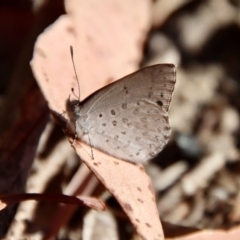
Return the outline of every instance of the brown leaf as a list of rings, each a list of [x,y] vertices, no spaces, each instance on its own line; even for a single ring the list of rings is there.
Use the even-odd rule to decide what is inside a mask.
[[[61,194],[47,194],[27,193],[21,193],[17,194],[1,194],[0,197],[0,210],[1,210],[10,204],[14,204],[23,201],[32,200],[41,201],[58,202],[56,203],[73,204],[82,206],[84,205],[92,208],[96,210],[105,210],[106,208],[105,204],[100,200],[95,198],[80,196],[79,197],[69,196]]]

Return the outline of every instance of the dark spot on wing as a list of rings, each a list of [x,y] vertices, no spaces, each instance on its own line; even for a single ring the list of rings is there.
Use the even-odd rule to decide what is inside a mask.
[[[116,114],[114,110],[111,110],[111,114],[114,115]]]
[[[123,103],[122,106],[123,109],[127,109],[127,103]]]
[[[129,93],[127,88],[128,87],[124,86],[124,90],[127,95]]]
[[[163,102],[160,100],[159,100],[156,102],[159,106],[163,106]]]
[[[168,126],[167,126],[163,128],[165,129],[163,130],[168,131],[172,129]]]
[[[163,139],[164,138],[166,140],[170,139],[169,138],[169,135],[164,135]]]
[[[140,114],[139,113],[139,108],[137,108],[133,110],[133,114],[136,115]]]

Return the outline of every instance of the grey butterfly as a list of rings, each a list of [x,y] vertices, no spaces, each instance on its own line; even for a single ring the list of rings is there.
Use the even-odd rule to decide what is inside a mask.
[[[66,105],[70,126],[75,132],[77,137],[91,146],[117,158],[137,163],[145,163],[157,155],[164,147],[170,138],[171,128],[169,123],[168,112],[176,80],[176,67],[172,64],[158,64],[141,69],[114,82],[98,90],[82,101],[76,100],[67,100]]]

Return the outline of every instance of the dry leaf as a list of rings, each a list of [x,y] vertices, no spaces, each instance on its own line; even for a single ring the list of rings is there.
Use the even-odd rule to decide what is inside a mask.
[[[95,198],[80,196],[79,197],[69,196],[61,194],[47,194],[27,193],[21,193],[17,194],[1,194],[0,197],[0,210],[1,210],[5,207],[10,204],[14,204],[23,201],[31,200],[40,201],[45,201],[61,203],[68,204],[73,204],[82,206],[84,205],[92,208],[96,210],[105,210],[106,208],[105,204],[100,200]]]
[[[220,230],[205,230],[195,233],[187,235],[186,236],[168,239],[169,240],[216,240],[214,239],[221,240],[239,240],[240,230],[239,226],[228,231]]]
[[[34,74],[45,96],[49,103],[50,108],[57,112],[62,113],[65,109],[65,102],[71,92],[72,87],[76,90],[76,82],[70,57],[69,46],[73,44],[75,57],[75,63],[80,81],[81,89],[81,100],[102,86],[135,70],[141,59],[141,53],[140,46],[149,27],[149,2],[144,0],[140,1],[106,1],[103,2],[93,1],[67,1],[67,8],[71,13],[71,17],[67,15],[63,16],[44,32],[39,38],[35,46],[34,57],[31,63]],[[82,143],[81,146],[77,143],[75,146],[77,152],[90,169],[97,177],[116,198],[119,202],[129,217],[140,235],[145,239],[163,239],[163,235],[150,179],[146,174],[144,168],[121,160],[116,159],[94,149],[93,148],[94,160],[90,157],[91,148]]]

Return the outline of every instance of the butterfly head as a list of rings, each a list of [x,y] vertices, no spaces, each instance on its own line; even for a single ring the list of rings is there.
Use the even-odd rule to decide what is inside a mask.
[[[81,106],[81,102],[78,100],[71,100],[69,99],[71,98],[67,99],[66,104],[66,111],[68,116],[70,120],[76,120],[76,118],[78,118],[80,114]]]

